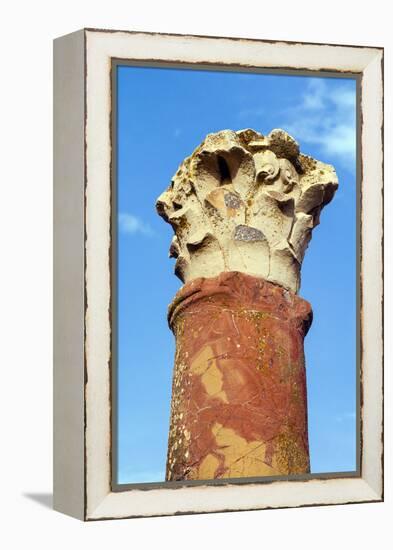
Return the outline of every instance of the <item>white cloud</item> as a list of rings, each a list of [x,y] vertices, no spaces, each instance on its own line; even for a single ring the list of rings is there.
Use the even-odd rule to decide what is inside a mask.
[[[324,83],[320,80],[316,79],[311,79],[308,83],[306,92],[303,97],[303,108],[307,110],[314,110],[323,109],[325,105],[324,98],[325,100],[325,87]]]
[[[350,90],[346,88],[340,88],[331,96],[331,100],[335,103],[340,107],[347,107],[354,108],[356,105],[356,94],[354,90]]]
[[[137,233],[145,235],[151,235],[154,233],[148,224],[147,224],[139,218],[131,214],[127,213],[119,213],[118,220],[118,225],[120,233],[131,234],[135,234]]]
[[[306,90],[303,95],[301,103],[285,111],[286,121],[280,125],[296,138],[302,145],[308,143],[319,147],[322,153],[326,155],[327,161],[339,160],[348,169],[352,171],[355,169],[356,148],[356,93],[353,87],[349,88],[347,83],[337,84],[335,88],[328,86],[322,79],[309,79]]]

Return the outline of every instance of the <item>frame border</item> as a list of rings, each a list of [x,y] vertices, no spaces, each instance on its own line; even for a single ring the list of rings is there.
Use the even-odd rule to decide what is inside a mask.
[[[85,100],[83,117],[84,159],[83,179],[77,174],[85,199],[83,221],[84,233],[75,240],[84,245],[85,305],[83,350],[86,366],[75,364],[74,369],[79,377],[81,368],[84,374],[83,416],[78,417],[74,431],[69,432],[65,444],[80,443],[81,427],[84,434],[83,513],[79,496],[61,480],[65,470],[75,472],[80,459],[70,456],[60,461],[64,448],[55,441],[55,508],[85,520],[248,510],[383,501],[383,316],[383,252],[373,244],[383,240],[383,49],[359,46],[346,46],[263,40],[86,29],[55,41],[55,65],[59,73],[65,68],[72,71],[76,59],[84,61],[84,71],[79,91],[83,90]],[[363,393],[360,397],[362,416],[361,433],[363,452],[361,456],[362,476],[322,479],[254,482],[249,480],[236,487],[229,481],[219,486],[198,482],[197,486],[162,489],[112,491],[111,484],[110,372],[111,354],[110,291],[111,233],[110,158],[110,135],[108,121],[112,115],[110,101],[111,59],[134,59],[146,64],[146,53],[150,61],[220,66],[233,70],[242,67],[249,72],[256,69],[299,71],[361,74],[361,152],[372,146],[363,157],[362,170],[361,201],[368,206],[362,215],[360,263],[362,267],[361,333],[364,338],[361,352]],[[56,346],[60,353],[55,361],[55,389],[59,387],[59,378],[70,366],[66,342]],[[70,139],[63,151],[55,151],[55,190],[67,184],[56,169],[63,157],[70,159],[74,142]],[[55,414],[55,433],[65,434],[68,419]],[[61,380],[70,392],[76,394],[82,390],[74,379]],[[77,43],[79,48],[71,61],[56,53],[56,49],[69,52]],[[55,137],[59,135],[68,121],[57,114],[58,125],[55,118]],[[57,98],[55,86],[55,113],[67,97],[67,89]],[[63,312],[60,304],[55,320],[55,335],[63,328],[58,320]],[[55,205],[55,224],[64,230],[66,221],[60,218]],[[55,290],[55,302],[60,291],[69,289],[64,282]],[[57,393],[57,398],[65,403],[74,399]],[[80,138],[80,118],[75,121],[75,131]],[[54,244],[61,248],[66,246],[65,238]],[[62,111],[72,113],[72,101]],[[296,65],[295,60],[301,59],[302,66]],[[204,60],[206,50],[210,61]],[[224,62],[232,57],[232,63]]]

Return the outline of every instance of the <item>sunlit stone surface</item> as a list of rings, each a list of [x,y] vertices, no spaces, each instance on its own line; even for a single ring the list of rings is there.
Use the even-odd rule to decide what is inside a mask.
[[[228,130],[208,135],[203,143],[180,166],[167,190],[158,198],[157,207],[159,214],[172,225],[175,233],[170,249],[170,255],[177,259],[175,271],[184,283],[199,277],[214,277],[223,272],[238,271],[269,280],[295,292],[299,289],[301,264],[314,227],[318,224],[321,210],[333,198],[337,185],[337,178],[333,167],[301,154],[295,140],[282,130],[274,130],[265,137],[251,129],[236,132]]]
[[[185,285],[176,296],[170,308],[169,319],[176,338],[177,347],[173,388],[167,476],[169,480],[262,476],[309,472],[305,370],[303,350],[303,339],[310,325],[312,315],[309,303],[279,286],[243,273],[232,272],[208,279],[199,278]]]
[[[306,380],[303,341],[312,320],[311,305],[296,295],[300,285],[300,268],[313,228],[318,224],[321,210],[333,197],[338,185],[334,168],[300,153],[297,142],[283,130],[273,130],[267,137],[249,129],[236,132],[226,130],[210,135],[180,166],[169,187],[157,200],[157,212],[173,227],[175,234],[170,247],[170,256],[176,258],[175,272],[185,284],[177,294],[169,309],[169,322],[176,338],[176,348],[166,480],[194,480],[289,475],[309,472]]]

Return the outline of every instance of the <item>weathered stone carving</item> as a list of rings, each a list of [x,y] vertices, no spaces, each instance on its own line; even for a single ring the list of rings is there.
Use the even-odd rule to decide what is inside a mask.
[[[298,291],[300,284],[300,268],[313,228],[318,224],[321,210],[333,197],[338,185],[336,173],[333,167],[300,153],[298,143],[283,130],[277,129],[264,136],[251,129],[238,131],[224,130],[207,136],[203,143],[181,164],[170,185],[157,201],[157,211],[173,228],[175,233],[170,248],[170,256],[176,258],[175,272],[184,283],[199,277],[214,277],[223,272],[237,271],[259,277],[278,284],[294,292]]]
[[[301,474],[310,472],[307,419],[307,393],[303,341],[312,320],[311,305],[297,295],[300,284],[300,268],[313,228],[318,224],[321,210],[332,199],[338,185],[334,168],[301,154],[297,142],[283,130],[274,130],[266,137],[250,129],[237,132],[226,130],[210,135],[181,165],[170,186],[157,200],[157,212],[174,227],[175,234],[170,249],[170,256],[177,258],[175,272],[186,283],[176,295],[169,309],[168,321],[176,338],[176,349],[166,475],[166,480],[234,478]]]

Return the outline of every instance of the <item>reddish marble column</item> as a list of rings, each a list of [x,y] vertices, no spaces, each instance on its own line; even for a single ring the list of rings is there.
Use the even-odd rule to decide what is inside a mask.
[[[184,285],[169,308],[169,322],[176,338],[176,348],[166,480],[180,480],[252,477],[309,473],[309,448],[308,443],[306,381],[303,341],[312,320],[311,304],[279,285],[239,272],[225,272],[216,277],[195,279]]]

